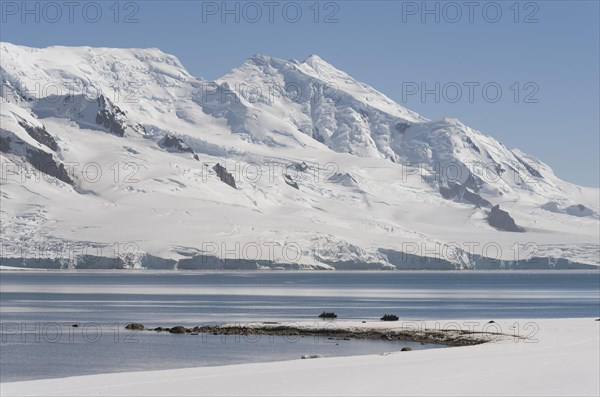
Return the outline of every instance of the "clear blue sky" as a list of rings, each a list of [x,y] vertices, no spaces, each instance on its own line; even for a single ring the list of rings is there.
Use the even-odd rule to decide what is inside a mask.
[[[115,47],[157,47],[178,57],[192,74],[210,79],[219,77],[256,52],[286,59],[302,59],[314,53],[361,81],[373,86],[406,107],[432,119],[454,117],[487,134],[494,136],[511,148],[517,147],[549,163],[560,177],[585,186],[599,186],[600,123],[599,118],[600,54],[599,1],[521,1],[473,2],[472,9],[462,0],[455,2],[426,1],[429,10],[439,6],[439,22],[435,22],[436,14],[426,14],[423,1],[322,1],[315,6],[315,1],[274,1],[271,7],[261,0],[249,5],[245,2],[238,3],[238,13],[222,15],[222,2],[180,1],[160,1],[120,2],[116,16],[114,1],[80,2],[72,12],[58,0],[61,13],[41,1],[36,12],[34,2],[27,3],[33,14],[24,13],[22,2],[2,1],[1,40],[36,47],[54,45],[81,45]],[[436,102],[434,95],[408,95],[408,89],[423,84],[433,89],[440,82],[440,101]],[[464,83],[479,83],[473,92],[473,104],[469,100],[469,88]],[[495,87],[502,88],[502,97],[494,103]],[[227,7],[235,10],[236,2],[228,2]],[[461,86],[462,96],[457,96],[456,85]],[[482,87],[490,82],[486,97]],[[102,9],[102,16],[96,17],[97,8]],[[303,12],[300,18],[295,15],[298,8]],[[515,104],[515,91],[520,94]]]

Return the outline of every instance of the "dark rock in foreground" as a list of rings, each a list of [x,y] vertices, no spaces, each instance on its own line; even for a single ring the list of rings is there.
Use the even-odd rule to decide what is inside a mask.
[[[319,315],[319,318],[337,318],[337,315],[333,312],[324,312]]]
[[[178,326],[171,328],[157,327],[154,331],[170,332],[175,334],[198,333],[217,335],[268,335],[325,337],[331,340],[366,339],[384,339],[390,341],[408,341],[412,342],[442,344],[448,346],[465,346],[481,344],[489,341],[489,335],[466,330],[443,330],[429,329],[418,331],[411,329],[384,329],[380,330],[374,329],[348,329],[327,327],[321,328],[305,328],[283,323],[263,323],[259,326],[227,325],[206,325],[189,328]]]
[[[144,330],[144,325],[139,323],[130,323],[125,327],[126,329],[135,330]]]
[[[183,334],[187,332],[188,330],[188,329],[182,326],[177,326],[169,329],[169,333],[176,334]]]

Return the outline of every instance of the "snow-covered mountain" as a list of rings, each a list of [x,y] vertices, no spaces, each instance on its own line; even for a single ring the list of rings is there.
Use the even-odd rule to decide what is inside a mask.
[[[2,158],[1,182],[2,265],[39,267],[254,268],[390,269],[423,268],[578,268],[599,264],[599,190],[577,186],[559,179],[545,163],[451,119],[431,121],[407,109],[314,55],[301,62],[256,55],[214,82],[191,76],[177,59],[156,49],[119,49],[76,47],[31,48],[2,43],[0,48],[1,102],[0,147]]]

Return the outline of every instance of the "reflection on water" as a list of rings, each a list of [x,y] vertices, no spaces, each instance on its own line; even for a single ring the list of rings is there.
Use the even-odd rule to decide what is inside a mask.
[[[92,323],[83,323],[76,329],[70,329],[70,324],[62,325],[59,329],[57,323],[43,323],[36,332],[35,324],[30,324],[23,333],[20,328],[12,329],[5,327],[0,361],[2,382],[101,373],[223,365],[241,363],[299,359],[302,355],[341,356],[348,355],[375,354],[397,351],[406,346],[416,349],[443,347],[438,345],[421,345],[415,342],[393,342],[381,340],[345,340],[340,338],[254,335],[250,336],[225,336],[208,334],[190,335],[175,335],[150,331],[134,332],[112,325],[98,326]]]
[[[288,320],[312,318],[323,310],[333,310],[342,318],[373,318],[389,311],[409,319],[483,318],[519,317],[526,318],[590,317],[599,315],[600,271],[588,272],[299,272],[208,273],[190,272],[171,273],[149,272],[3,272],[0,278],[0,308],[3,321],[60,321],[127,322],[132,321],[194,324],[203,321]]]
[[[0,374],[3,381],[106,372],[171,368],[299,358],[301,354],[344,355],[379,353],[397,350],[404,346],[419,348],[423,346],[387,341],[321,340],[305,337],[292,342],[282,337],[271,338],[264,336],[257,341],[209,335],[172,335],[141,332],[128,339],[122,327],[129,322],[141,322],[148,326],[197,325],[203,323],[257,321],[293,321],[299,319],[313,319],[324,310],[336,312],[340,319],[374,319],[385,313],[397,314],[403,319],[463,319],[600,317],[600,271],[578,272],[250,272],[62,272],[39,272],[2,272],[0,279],[0,312],[3,332],[0,359]],[[70,327],[77,322],[81,327]]]

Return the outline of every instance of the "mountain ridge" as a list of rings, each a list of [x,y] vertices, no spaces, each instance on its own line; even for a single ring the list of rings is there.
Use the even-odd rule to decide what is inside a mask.
[[[2,244],[11,248],[2,260],[26,264],[34,253],[26,243],[88,244],[94,247],[135,244],[136,253],[114,253],[116,267],[188,266],[271,268],[441,268],[568,267],[598,264],[598,189],[583,188],[558,179],[547,164],[453,119],[431,121],[393,102],[390,98],[313,55],[298,63],[256,54],[214,82],[191,76],[177,58],[156,49],[113,49],[86,47],[51,47],[38,50],[0,43],[2,87],[2,158],[11,168],[3,167]],[[45,174],[50,180],[30,183],[26,173],[34,148],[51,157],[56,170]],[[81,168],[95,162],[105,176],[91,183],[87,175],[75,172],[68,181],[57,179],[73,162]],[[280,250],[253,256],[238,248],[232,266],[227,259],[228,245],[270,245]],[[525,233],[513,233],[492,227],[486,220],[496,204],[509,216],[495,225],[518,225]],[[58,255],[62,259],[50,266],[81,267],[84,254]],[[46,135],[31,128],[43,129],[57,144],[56,150],[42,149],[29,140]],[[536,244],[539,250],[527,258],[516,257],[512,245]],[[298,245],[299,258],[292,260],[281,250],[287,245]],[[498,255],[483,251],[485,243],[501,247]],[[111,224],[123,225],[116,235],[110,234]],[[136,183],[125,179],[123,174],[134,172]],[[481,245],[475,253],[469,246],[473,242]],[[47,89],[23,90],[37,85]],[[54,85],[68,89],[49,91]],[[557,246],[572,247],[570,253]]]

